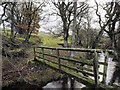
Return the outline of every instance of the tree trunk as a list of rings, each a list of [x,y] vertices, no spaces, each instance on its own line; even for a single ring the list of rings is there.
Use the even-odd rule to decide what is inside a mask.
[[[120,67],[120,34],[119,32],[118,39],[118,46],[117,44],[118,48],[118,52],[116,53],[118,53],[118,57],[119,65]],[[119,20],[119,25],[118,30],[120,30],[120,22]]]
[[[14,25],[14,4],[12,4],[11,13],[11,33],[10,37],[13,38],[14,30],[13,31]]]
[[[95,40],[94,42],[93,40],[92,49],[95,49],[97,46],[104,32],[104,28],[101,28],[101,30],[97,36]]]
[[[30,14],[30,20],[28,24],[27,35],[25,41],[25,42],[29,42],[30,35],[29,35],[31,23],[32,23],[31,16]]]
[[[73,31],[72,35],[73,33],[72,38],[72,43],[71,48],[75,48],[75,45],[77,32],[76,25],[77,27],[76,16],[76,12],[77,6],[77,2],[74,2],[74,16],[73,27]],[[73,50],[71,53],[71,57],[74,57],[75,52]]]
[[[64,47],[68,47],[68,38],[69,34],[68,33],[67,22],[65,20],[63,24],[64,32]]]
[[[68,40],[66,36],[64,36],[64,47],[68,47]]]
[[[4,33],[6,33],[4,21],[3,23],[3,27]]]

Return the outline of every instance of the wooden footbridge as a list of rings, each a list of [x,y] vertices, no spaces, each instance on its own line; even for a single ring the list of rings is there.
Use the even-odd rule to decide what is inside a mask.
[[[94,49],[90,49],[74,48],[69,48],[53,47],[34,47],[34,61],[43,63],[44,64],[50,67],[55,70],[59,71],[61,73],[67,74],[67,75],[84,84],[91,87],[92,86],[100,87],[104,88],[109,87],[106,84],[107,67],[108,65],[108,55],[115,52],[112,50],[108,50]],[[104,52],[105,54],[105,58],[104,62],[99,61],[98,58],[99,53],[101,53]],[[90,59],[90,60],[83,57],[82,55],[86,53],[89,54],[89,58],[91,54],[91,58],[93,59]],[[71,51],[75,52],[75,57],[70,57],[70,55]],[[104,66],[103,71],[99,71],[99,66],[102,65]],[[99,78],[101,74],[102,76],[102,82],[99,81]]]

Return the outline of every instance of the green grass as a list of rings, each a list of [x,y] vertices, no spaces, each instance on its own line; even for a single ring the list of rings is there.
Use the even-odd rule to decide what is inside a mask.
[[[57,44],[64,44],[64,40],[61,41],[61,39],[63,39],[62,35],[61,37],[57,37],[56,35],[48,34],[39,32],[38,35],[33,33],[32,34],[32,35],[29,41],[30,42],[38,45],[38,44],[42,45],[40,43],[41,41],[43,46],[54,47],[61,47],[63,46]],[[15,37],[15,38],[19,40],[23,41],[26,39],[24,37],[20,37],[19,35]],[[6,29],[7,32],[8,30],[8,36],[10,35],[10,29]],[[69,38],[68,41],[69,46],[71,42]],[[2,33],[5,35],[7,35],[6,33]],[[32,38],[32,36],[33,36],[33,37]],[[35,36],[35,37],[34,38],[34,36]]]
[[[11,50],[8,52],[16,52],[17,53],[22,51],[24,49],[18,49],[16,50]]]
[[[9,31],[12,29],[7,29],[6,27],[5,31]],[[2,31],[4,31],[4,30],[5,29],[1,28]]]
[[[56,43],[60,42],[60,39],[56,37],[54,37],[54,35],[42,33],[37,34],[41,37],[43,44],[43,46],[55,47],[59,47],[61,46]]]

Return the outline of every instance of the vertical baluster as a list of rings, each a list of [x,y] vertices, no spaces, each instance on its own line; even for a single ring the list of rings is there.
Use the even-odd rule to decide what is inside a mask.
[[[50,54],[53,54],[53,49],[51,49],[50,52]]]
[[[44,53],[44,48],[42,46],[41,50],[42,50],[43,62],[45,65]]]
[[[59,56],[59,50],[57,48],[57,55],[59,67],[59,72],[61,72],[61,64]]]
[[[34,54],[34,60],[36,60],[35,51],[35,47],[33,48]]]
[[[96,51],[94,52],[95,56],[93,62],[93,66],[94,72],[95,84],[97,88],[99,84],[99,76],[98,63],[98,53]]]
[[[106,80],[107,72],[108,60],[109,53],[106,51],[105,54],[105,59],[104,66],[104,70],[103,74],[104,72],[103,77],[103,82],[106,86]]]

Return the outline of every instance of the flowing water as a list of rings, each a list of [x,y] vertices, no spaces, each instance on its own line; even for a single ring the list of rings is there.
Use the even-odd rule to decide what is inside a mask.
[[[71,81],[69,77],[68,80],[65,86],[65,82],[63,86],[63,84],[64,80],[54,81],[50,83],[47,84],[47,85],[43,87],[43,89],[50,88],[71,88]],[[74,81],[74,88],[81,88],[86,86],[76,81]]]

